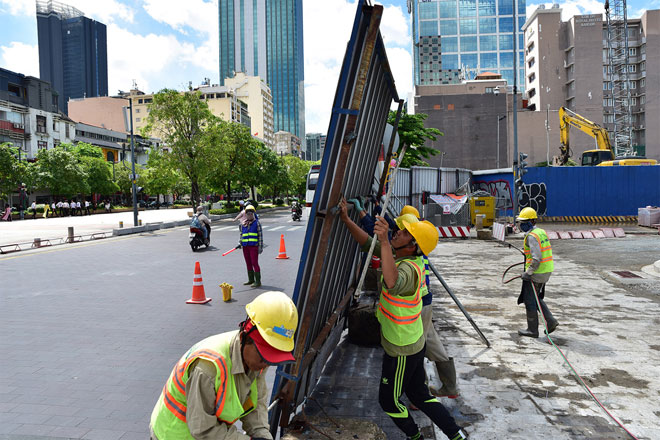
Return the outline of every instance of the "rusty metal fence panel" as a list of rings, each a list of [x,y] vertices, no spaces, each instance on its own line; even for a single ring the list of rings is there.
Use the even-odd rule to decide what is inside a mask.
[[[353,28],[339,78],[318,182],[310,214],[293,296],[299,312],[300,320],[296,334],[295,363],[278,369],[272,395],[281,398],[270,413],[271,430],[275,431],[278,425],[287,426],[292,413],[312,390],[343,329],[345,313],[357,281],[355,270],[360,251],[334,209],[343,195],[347,197],[370,194],[389,110],[398,98],[379,27],[383,9],[380,5],[371,6],[364,0],[359,0]]]

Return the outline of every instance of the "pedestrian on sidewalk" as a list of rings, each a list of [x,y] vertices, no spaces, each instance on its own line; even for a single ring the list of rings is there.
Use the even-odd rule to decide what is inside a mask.
[[[522,210],[517,218],[520,223],[520,229],[525,233],[523,249],[525,256],[525,270],[522,275],[522,287],[516,304],[524,303],[527,317],[527,329],[518,330],[518,335],[536,338],[539,336],[538,329],[538,310],[539,306],[547,325],[547,333],[552,333],[558,325],[558,321],[553,316],[544,301],[545,291],[545,286],[554,269],[554,265],[551,245],[545,230],[535,226],[537,219],[537,213],[532,207],[527,207]],[[536,295],[538,293],[538,305]]]
[[[44,218],[48,218],[48,215],[50,211],[50,205],[47,201],[45,204],[44,202],[44,211],[42,217]]]
[[[58,217],[63,217],[63,204],[61,200],[57,200],[59,201],[56,204],[56,208],[57,208],[59,212]]]
[[[105,211],[106,213],[110,213],[111,211],[111,205],[109,200],[106,200],[105,205]]]
[[[256,217],[256,209],[251,205],[245,206],[245,218],[239,227],[240,235],[239,244],[242,248],[245,261],[247,266],[248,280],[242,285],[250,285],[255,288],[261,286],[261,276],[260,267],[258,261],[258,257],[263,251],[263,236],[261,224]]]
[[[62,206],[63,216],[70,216],[69,207],[70,207],[68,202],[66,199],[62,202]]]
[[[83,212],[82,210],[81,203],[80,201],[76,201],[76,209],[79,216],[83,216]]]
[[[457,388],[457,380],[454,359],[453,357],[449,357],[443,343],[434,326],[432,319],[433,315],[432,304],[433,294],[430,288],[430,270],[428,256],[422,255],[424,263],[426,285],[422,293],[422,319],[424,330],[424,334],[426,341],[426,348],[425,357],[434,363],[439,378],[442,383],[441,389],[430,388],[431,393],[437,397],[457,398],[459,394]],[[412,223],[420,220],[420,216],[418,210],[411,205],[407,205],[402,208],[399,216],[396,220],[397,227],[403,230],[403,220]]]
[[[390,242],[388,238],[389,226],[383,217],[378,216],[374,229],[378,242],[373,253],[381,258],[382,278],[382,287],[377,314],[381,327],[381,344],[384,349],[379,395],[380,406],[408,438],[414,440],[424,439],[421,432],[400,397],[404,391],[410,401],[429,417],[450,440],[461,440],[468,438],[439,400],[431,395],[427,386],[424,366],[425,340],[421,316],[422,308],[421,294],[426,282],[422,254],[429,254],[437,244],[439,231],[427,222],[410,223],[404,220],[401,229],[394,233]],[[346,225],[353,238],[367,251],[373,239],[348,216],[346,199],[340,201],[340,218]]]
[[[11,222],[12,220],[11,206],[9,205],[7,205],[4,212],[2,219],[4,221],[6,221]]]
[[[37,211],[36,201],[33,201],[30,207],[30,208],[32,211],[33,216],[32,217],[33,220],[36,219],[36,215]]]
[[[85,209],[85,215],[91,215],[90,212],[90,202],[87,200],[86,199],[84,203]]]
[[[267,368],[295,361],[292,352],[294,348],[294,335],[298,322],[298,314],[295,304],[284,292],[269,291],[260,295],[246,306],[247,316],[237,330],[211,336],[193,345],[180,359],[170,375],[152,412],[150,423],[151,440],[207,439],[222,440],[272,440],[269,428],[267,407],[270,395],[267,388],[266,379]],[[240,419],[245,435],[233,424]]]

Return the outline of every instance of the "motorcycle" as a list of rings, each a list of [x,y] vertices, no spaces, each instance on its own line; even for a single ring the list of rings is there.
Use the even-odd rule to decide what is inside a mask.
[[[291,211],[292,215],[292,220],[295,221],[300,221],[302,216],[302,208],[299,202],[294,202],[292,205]]]
[[[202,230],[196,227],[190,227],[189,238],[189,243],[193,252],[197,251],[197,249],[203,245],[208,248],[210,244],[210,228],[204,225],[207,229],[207,237],[208,238],[204,239],[204,235]]]

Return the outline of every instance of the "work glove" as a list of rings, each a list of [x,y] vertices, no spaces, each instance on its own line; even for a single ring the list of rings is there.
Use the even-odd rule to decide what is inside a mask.
[[[523,272],[521,276],[521,279],[526,281],[530,281],[532,280],[532,276],[526,272]]]
[[[354,199],[349,199],[348,202],[353,204],[356,208],[358,211],[358,212],[363,210],[362,204],[358,198],[352,198]]]

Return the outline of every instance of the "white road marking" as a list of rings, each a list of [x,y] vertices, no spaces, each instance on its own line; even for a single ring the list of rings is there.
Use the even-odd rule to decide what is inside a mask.
[[[295,231],[303,228],[301,227],[303,226],[294,226],[296,227],[292,227],[288,229],[286,230],[288,231]]]
[[[277,227],[270,229],[270,231],[274,231],[287,227],[285,226],[277,226]]]
[[[237,227],[235,226],[223,226],[225,227],[221,227],[211,228],[215,231],[222,231],[232,229],[237,229]]]

